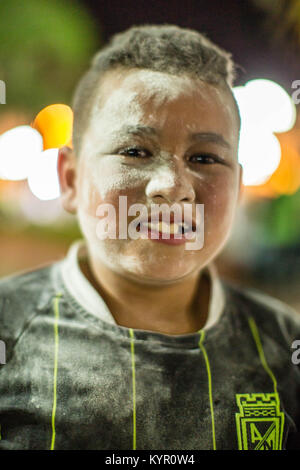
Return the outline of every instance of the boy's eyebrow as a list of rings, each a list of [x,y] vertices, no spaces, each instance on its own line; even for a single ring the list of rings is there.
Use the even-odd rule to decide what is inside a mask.
[[[143,136],[145,135],[150,136],[159,136],[160,132],[156,129],[152,127],[148,126],[140,125],[126,125],[121,128],[119,132],[122,134],[140,135]]]
[[[227,148],[227,149],[231,149],[231,148],[230,144],[226,141],[222,135],[217,133],[211,132],[200,132],[196,133],[193,133],[189,135],[189,140],[193,141],[210,142],[215,143]]]
[[[217,133],[211,132],[198,132],[189,134],[188,139],[190,141],[210,142],[218,144],[228,149],[232,149],[231,148],[230,144],[226,141],[222,135]],[[127,134],[144,136],[157,137],[161,134],[159,130],[149,126],[139,125],[126,125],[119,130],[120,134]]]

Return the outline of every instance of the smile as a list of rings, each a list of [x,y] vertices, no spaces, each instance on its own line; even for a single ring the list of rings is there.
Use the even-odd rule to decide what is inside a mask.
[[[161,221],[156,223],[150,222],[142,222],[137,229],[144,236],[141,238],[145,238],[171,245],[180,245],[185,244],[188,240],[185,236],[186,233],[192,234],[192,227],[188,224],[184,222],[178,224],[176,223],[168,223]]]

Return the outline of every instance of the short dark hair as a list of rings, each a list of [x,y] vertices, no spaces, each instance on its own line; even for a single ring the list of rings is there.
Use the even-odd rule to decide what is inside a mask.
[[[102,48],[94,57],[88,70],[81,79],[75,91],[73,99],[74,122],[73,129],[73,144],[75,152],[79,153],[81,137],[87,128],[94,100],[99,89],[99,84],[104,72],[121,67],[125,69],[139,68],[168,73],[174,75],[189,75],[214,85],[222,85],[231,90],[236,76],[236,65],[232,59],[232,55],[211,42],[204,34],[191,29],[179,27],[175,25],[166,24],[160,25],[146,25],[134,26],[127,30],[113,36],[107,45]],[[238,119],[241,119],[237,108]]]

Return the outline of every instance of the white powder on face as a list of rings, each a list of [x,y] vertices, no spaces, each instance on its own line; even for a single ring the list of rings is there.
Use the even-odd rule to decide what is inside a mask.
[[[155,105],[159,106],[165,102],[177,99],[182,94],[192,94],[195,89],[195,80],[186,75],[181,76],[177,76],[165,73],[144,69],[133,72],[133,74],[129,74],[124,81],[123,84],[130,87],[138,85],[142,97],[146,100],[152,99]]]
[[[137,100],[138,93],[134,91],[130,92],[121,88],[113,92],[100,111],[96,108],[94,108],[90,121],[89,127],[85,135],[84,142],[84,158],[88,158],[90,155],[94,155],[97,150],[103,148],[107,145],[113,145],[118,142],[118,135],[115,134],[123,124],[135,126],[141,123],[143,116],[143,112],[141,107]]]
[[[89,128],[85,135],[84,158],[93,158],[92,164],[93,168],[92,176],[94,185],[104,201],[109,191],[127,190],[147,183],[147,194],[152,194],[175,185],[175,176],[171,155],[166,152],[162,152],[153,159],[151,163],[144,166],[123,165],[121,158],[115,155],[110,155],[117,146],[120,138],[117,132],[123,124],[134,126],[145,123],[145,110],[143,106],[149,99],[156,108],[167,100],[175,100],[181,94],[192,94],[195,90],[195,80],[187,76],[179,77],[149,70],[133,70],[124,76],[116,74],[117,79],[121,82],[121,87],[111,92],[100,108],[95,106],[92,113]],[[99,161],[95,163],[97,156],[97,149],[99,149]]]
[[[121,254],[118,258],[119,263],[122,268],[129,272],[134,273],[141,273],[143,272],[141,260],[136,256],[132,255],[125,255]]]
[[[117,191],[129,189],[146,185],[146,195],[149,196],[156,192],[162,191],[165,189],[173,187],[176,183],[176,174],[175,176],[172,160],[172,156],[166,152],[161,152],[161,154],[155,158],[144,168],[140,168],[122,165],[120,158],[110,155],[101,157],[98,168],[94,174],[94,182],[97,186],[101,197],[104,201],[109,191]]]
[[[102,156],[99,165],[94,174],[94,183],[97,187],[102,200],[105,200],[109,192],[130,189],[143,185],[150,177],[149,170],[138,169],[130,166],[123,166],[122,163],[118,157],[110,156]]]
[[[123,124],[135,126],[141,122],[143,115],[142,109],[137,100],[138,93],[134,91],[130,91],[122,89],[116,89],[110,96],[100,111],[95,108],[91,117],[89,128],[85,135],[84,156],[85,160],[93,159],[91,164],[93,167],[92,180],[102,199],[104,199],[109,191],[125,189],[131,187],[135,187],[147,175],[142,175],[141,171],[136,170],[132,167],[122,165],[120,157],[113,155],[101,155],[101,150],[107,148],[108,152],[112,152],[118,143],[118,133],[112,135],[112,131],[116,131]],[[96,152],[99,148],[99,161],[94,162],[98,157]]]
[[[146,195],[150,197],[155,193],[159,193],[165,189],[168,189],[174,187],[176,183],[176,176],[174,172],[174,165],[172,161],[172,156],[167,152],[161,152],[160,156],[156,160],[153,164],[151,170],[151,178],[148,183],[146,189]]]
[[[111,132],[118,129],[123,123],[134,126],[143,123],[144,112],[142,106],[150,100],[155,107],[162,105],[166,101],[176,100],[181,94],[192,95],[195,90],[195,80],[187,76],[182,76],[178,77],[164,73],[144,69],[128,72],[122,80],[120,72],[114,77],[119,79],[121,87],[111,92],[108,97],[103,103],[100,98],[99,104],[100,108],[96,104],[91,114],[89,129],[86,133],[84,141],[84,154],[87,155],[94,151],[100,143],[99,138],[103,144],[103,137],[107,136],[111,140],[107,141],[112,143]]]
[[[114,271],[121,272],[123,271],[134,274],[139,274],[143,272],[143,258],[135,254],[126,253],[131,250],[130,243],[128,246],[128,240],[114,240],[110,239],[104,240],[99,240],[96,234],[97,230],[96,231],[97,222],[94,217],[80,211],[79,214],[79,221],[81,230],[89,244],[93,259],[97,260]]]
[[[175,182],[175,178],[173,174],[169,172],[169,169],[165,167],[162,167],[157,169],[157,170],[151,179],[146,189],[146,194],[149,195],[149,196],[164,190],[170,188],[174,187]]]

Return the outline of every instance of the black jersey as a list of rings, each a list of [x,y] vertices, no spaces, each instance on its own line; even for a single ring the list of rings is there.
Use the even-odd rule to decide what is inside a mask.
[[[224,309],[217,323],[196,333],[174,336],[148,331],[128,328],[103,321],[82,308],[66,289],[61,275],[60,261],[39,269],[2,279],[0,283],[0,338],[6,345],[6,363],[0,366],[0,418],[1,432],[0,449],[127,449],[195,450],[200,449],[257,449],[261,450],[295,448],[300,442],[300,368],[292,360],[294,340],[300,339],[300,316],[282,302],[252,289],[242,289],[222,281],[226,299]]]

